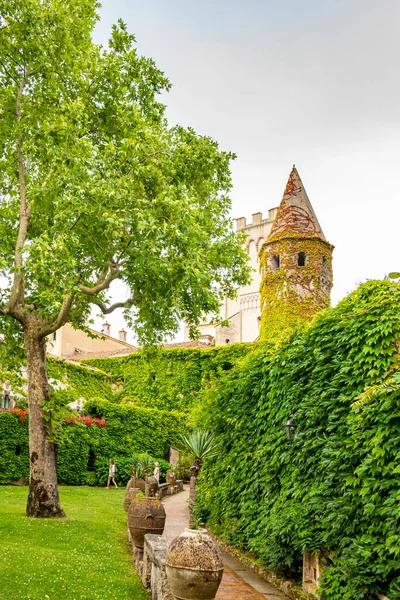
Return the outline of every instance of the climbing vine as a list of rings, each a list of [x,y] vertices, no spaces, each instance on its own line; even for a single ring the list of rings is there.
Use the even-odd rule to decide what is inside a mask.
[[[400,372],[399,350],[400,330],[400,285],[389,281],[372,281],[363,285],[335,308],[320,313],[309,327],[295,333],[276,350],[262,348],[250,355],[240,367],[232,369],[209,390],[204,412],[199,418],[199,426],[212,430],[220,445],[219,460],[206,464],[200,477],[199,502],[202,518],[229,542],[255,553],[263,563],[293,577],[301,578],[302,552],[321,551],[331,565],[324,573],[320,584],[326,600],[376,600],[376,592],[393,599],[399,597],[400,559],[399,507],[400,489],[399,468],[400,446]],[[292,411],[297,423],[297,437],[292,443],[287,440],[283,426]]]
[[[49,378],[54,387],[67,388],[75,399],[82,398],[87,400],[96,397],[111,400],[113,396],[113,392],[118,389],[116,383],[110,375],[99,368],[93,368],[87,367],[60,359],[54,358],[48,358],[47,365]]]
[[[198,402],[200,402],[204,391],[225,372],[231,369],[243,357],[250,353],[257,347],[259,343],[240,343],[208,349],[188,348],[160,349],[152,351],[139,351],[126,357],[106,359],[93,359],[84,361],[85,364],[98,368],[106,372],[123,386],[123,390],[119,395],[119,400],[125,403],[133,403],[138,406],[151,407],[166,410],[177,410],[187,412]]]
[[[261,340],[276,341],[281,339],[301,324],[308,322],[320,311],[330,305],[330,291],[332,283],[332,266],[331,262],[332,246],[321,239],[298,237],[275,239],[271,242],[269,238],[262,248],[260,254],[260,263],[263,276],[260,290],[262,310],[260,336]],[[304,265],[298,266],[300,252],[303,253]]]

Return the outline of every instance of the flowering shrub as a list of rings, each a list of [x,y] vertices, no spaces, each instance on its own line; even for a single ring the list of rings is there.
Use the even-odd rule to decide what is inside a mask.
[[[94,418],[86,416],[77,416],[79,417],[72,416],[74,417],[70,417],[66,418],[66,423],[71,424],[82,423],[88,427],[95,425],[98,427],[107,427],[107,424],[104,418],[100,418],[94,417]]]
[[[19,419],[23,424],[25,420],[25,415],[29,415],[29,411],[17,408],[2,408],[1,407],[0,412],[9,412],[19,417]]]
[[[95,425],[98,427],[107,427],[107,424],[104,418],[94,418],[86,416],[69,416],[65,415],[65,423],[71,424],[82,423],[88,427]],[[19,417],[19,420],[24,423],[26,415],[29,415],[29,411],[18,408],[0,408],[0,412],[9,412]]]

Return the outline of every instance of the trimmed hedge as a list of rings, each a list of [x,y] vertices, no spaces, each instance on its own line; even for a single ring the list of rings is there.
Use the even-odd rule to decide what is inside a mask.
[[[0,412],[0,484],[8,483],[11,480],[28,479],[29,475],[29,448],[28,425],[28,418],[19,416],[10,412]]]
[[[238,369],[233,369],[211,389],[200,424],[213,431],[220,444],[219,458],[205,465],[200,477],[198,497],[201,519],[206,520],[231,543],[256,553],[263,563],[295,577],[300,575],[302,552],[321,550],[331,565],[322,578],[322,590],[327,600],[376,600],[375,593],[383,593],[392,598],[400,598],[400,410],[399,342],[400,338],[400,285],[386,281],[371,282],[363,285],[335,308],[321,313],[311,326],[296,334],[275,352],[262,350],[255,353]],[[283,426],[293,410],[299,433],[292,443],[287,440]]]
[[[167,410],[189,411],[196,403],[208,387],[228,370],[232,368],[245,356],[254,351],[260,343],[253,343],[240,343],[208,349],[191,348],[179,349],[181,348],[161,349],[150,351],[139,351],[126,357],[105,359],[88,359],[82,362],[88,365],[96,367],[108,373],[123,385],[123,398],[138,405]]]
[[[98,369],[92,369],[60,359],[48,357],[47,362],[48,377],[55,380],[60,385],[69,389],[76,399],[82,397],[88,400],[94,397],[99,397],[109,400],[113,400],[113,393],[115,386],[114,379],[107,373]]]
[[[184,431],[187,416],[177,412],[169,412],[130,406],[120,406],[104,401],[91,401],[85,406],[92,416],[105,417],[108,427],[99,427],[94,424],[89,427],[82,423],[64,423],[58,450],[58,465],[57,469],[59,482],[75,485],[104,483],[105,466],[112,457],[123,466],[129,454],[147,452],[154,457],[163,458],[171,445],[175,444],[178,436]],[[3,411],[0,415],[0,483],[6,483],[14,480],[29,478],[28,416],[22,423],[18,415]],[[95,455],[96,471],[88,473],[89,452]],[[121,474],[118,478],[124,481],[125,476]]]

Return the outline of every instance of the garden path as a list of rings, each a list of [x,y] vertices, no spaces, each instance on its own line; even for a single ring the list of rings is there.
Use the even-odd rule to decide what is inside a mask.
[[[224,569],[224,573],[222,581],[215,600],[290,600],[287,596],[277,588],[255,574],[241,564],[231,556],[223,552]],[[171,496],[167,496],[163,501],[167,517],[164,535],[169,545],[173,539],[181,533],[188,527],[189,519],[188,501],[189,491],[186,485],[184,491],[178,494]]]

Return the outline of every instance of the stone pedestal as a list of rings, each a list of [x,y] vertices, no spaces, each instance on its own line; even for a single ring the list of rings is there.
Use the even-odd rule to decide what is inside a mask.
[[[143,562],[144,564],[142,580],[145,586],[149,580],[152,594],[152,600],[172,600],[172,596],[169,587],[166,575],[165,566],[165,562],[167,550],[167,546],[165,538],[152,534],[147,534],[145,537]]]

